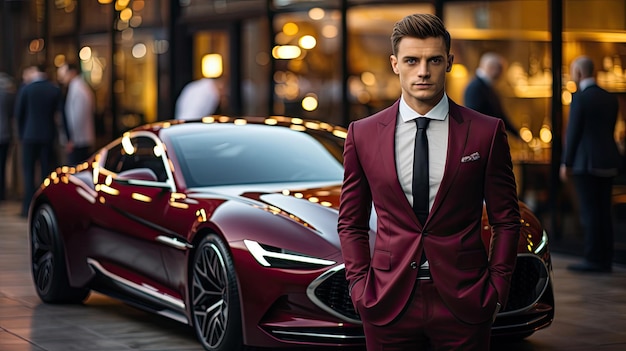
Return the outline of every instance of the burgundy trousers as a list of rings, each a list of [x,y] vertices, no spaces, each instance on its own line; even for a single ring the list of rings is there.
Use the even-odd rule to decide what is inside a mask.
[[[420,351],[424,350],[433,351],[488,351],[490,346],[490,338],[492,322],[488,321],[482,324],[467,324],[457,319],[450,311],[440,297],[431,280],[417,280],[412,299],[403,314],[390,324],[380,327],[363,321],[367,347],[367,351]]]

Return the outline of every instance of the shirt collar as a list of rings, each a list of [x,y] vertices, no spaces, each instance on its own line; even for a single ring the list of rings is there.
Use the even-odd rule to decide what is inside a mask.
[[[440,120],[444,121],[448,114],[449,110],[449,103],[448,98],[445,92],[442,98],[436,106],[429,111],[424,115],[422,115],[412,109],[405,101],[402,96],[400,100],[399,112],[400,116],[404,122],[408,122],[413,120],[419,117],[423,117],[425,116],[431,119]]]
[[[586,78],[581,80],[579,83],[580,92],[581,91],[582,91],[593,85],[595,85],[595,79],[592,77],[588,78]]]

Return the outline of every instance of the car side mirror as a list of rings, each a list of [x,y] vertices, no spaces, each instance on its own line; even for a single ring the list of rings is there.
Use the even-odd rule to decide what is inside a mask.
[[[133,169],[125,171],[119,173],[115,180],[119,182],[128,184],[132,181],[141,181],[158,182],[158,179],[155,173],[151,169],[147,168],[136,168],[138,169]]]
[[[141,186],[154,187],[164,189],[172,189],[170,184],[166,182],[159,181],[154,171],[149,168],[137,168],[119,173],[117,177],[113,180],[119,184],[130,185],[136,185]]]

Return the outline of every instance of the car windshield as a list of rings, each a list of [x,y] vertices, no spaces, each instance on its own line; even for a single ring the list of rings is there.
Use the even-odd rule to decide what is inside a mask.
[[[244,184],[322,181],[341,181],[343,177],[343,167],[335,149],[342,146],[337,142],[329,142],[328,136],[324,136],[318,131],[316,136],[282,127],[249,124],[242,126],[226,124],[216,124],[214,125],[201,125],[192,132],[180,133],[172,137],[172,143],[179,160],[183,176],[188,187],[198,187]],[[336,148],[329,152],[326,147]]]

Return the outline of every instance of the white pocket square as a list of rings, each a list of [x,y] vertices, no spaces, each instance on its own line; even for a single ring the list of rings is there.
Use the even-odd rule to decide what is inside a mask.
[[[475,152],[467,156],[463,156],[461,159],[461,161],[462,163],[474,161],[480,159],[480,154],[477,152]]]

